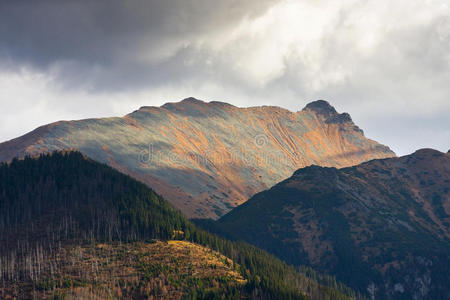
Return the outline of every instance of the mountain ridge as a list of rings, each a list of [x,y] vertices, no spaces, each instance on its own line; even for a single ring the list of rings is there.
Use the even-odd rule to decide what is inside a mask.
[[[420,149],[411,154],[396,158],[375,159],[356,166],[338,169],[333,167],[309,166],[298,170],[289,178],[269,189],[259,193],[215,222],[198,222],[201,226],[231,238],[247,241],[272,253],[291,264],[304,264],[335,275],[340,280],[354,288],[378,299],[447,299],[450,295],[450,291],[446,285],[450,279],[445,271],[450,265],[450,154],[431,149]]]
[[[365,137],[362,132],[345,113],[340,115],[329,103],[322,100],[308,104],[303,110],[293,112],[280,107],[268,106],[241,108],[222,102],[206,102],[191,97],[178,102],[167,103],[159,107],[145,106],[123,117],[102,118],[57,122],[42,126],[23,136],[0,144],[0,161],[7,161],[13,158],[67,149],[80,151],[94,160],[107,164],[143,182],[164,196],[174,205],[189,217],[217,218],[255,194],[290,176],[296,169],[312,164],[341,167],[353,165],[375,158],[396,156],[389,148]],[[316,107],[328,107],[327,117]]]

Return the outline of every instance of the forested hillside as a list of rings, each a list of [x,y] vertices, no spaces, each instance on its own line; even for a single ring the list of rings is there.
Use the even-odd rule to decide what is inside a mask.
[[[78,152],[58,152],[34,158],[27,158],[0,165],[0,295],[24,298],[55,296],[62,296],[88,288],[89,293],[135,298],[151,295],[162,298],[175,295],[185,298],[212,298],[224,295],[229,298],[296,299],[310,298],[319,299],[345,299],[356,298],[352,291],[329,277],[319,275],[308,269],[298,271],[265,252],[246,243],[230,241],[198,229],[180,213],[159,196],[143,184],[107,166],[88,159]],[[179,247],[168,247],[173,240],[185,240],[187,244],[183,244]],[[215,256],[218,262],[209,263]],[[224,271],[211,272],[211,268]],[[195,263],[204,260],[206,265]],[[125,277],[116,277],[123,272]]]

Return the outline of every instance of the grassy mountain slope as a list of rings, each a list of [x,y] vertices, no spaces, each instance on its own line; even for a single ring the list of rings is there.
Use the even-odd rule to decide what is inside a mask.
[[[296,171],[292,177],[255,196],[214,223],[202,221],[203,225],[231,238],[245,240],[274,254],[292,264],[309,265],[323,272],[329,272],[352,287],[380,299],[449,299],[450,237],[450,154],[425,148],[405,157],[375,160],[353,167],[340,169],[311,166]]]
[[[229,241],[198,229],[179,212],[171,207],[167,202],[143,184],[107,166],[88,159],[78,152],[57,153],[0,164],[0,295],[19,295],[23,298],[58,296],[96,295],[103,299],[105,295],[128,298],[155,296],[159,297],[212,298],[224,295],[228,298],[296,299],[314,298],[319,299],[347,299],[354,298],[352,291],[332,281],[319,283],[309,270],[300,273],[271,255],[246,243]]]
[[[239,108],[229,104],[218,102],[207,103],[193,98],[189,98],[177,103],[168,103],[160,107],[144,107],[121,118],[107,118],[57,122],[43,126],[23,136],[0,144],[0,161],[8,161],[14,158],[59,150],[76,149],[92,159],[109,165],[145,183],[189,217],[217,218],[255,194],[290,176],[294,170],[312,164],[340,167],[353,165],[375,158],[391,157],[395,154],[387,147],[366,138],[363,133],[352,121],[348,114],[340,114],[325,101],[317,101],[309,104],[301,111],[293,112],[277,107],[261,107]]]

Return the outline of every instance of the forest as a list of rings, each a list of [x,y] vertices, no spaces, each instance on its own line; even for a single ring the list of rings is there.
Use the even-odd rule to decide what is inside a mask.
[[[21,160],[16,159],[0,165],[0,283],[3,294],[12,282],[26,282],[34,289],[48,280],[45,270],[50,262],[49,258],[63,248],[69,246],[81,246],[105,243],[112,245],[133,245],[137,242],[150,244],[159,241],[182,240],[204,246],[225,256],[238,266],[238,273],[246,280],[242,286],[230,285],[226,290],[226,298],[297,299],[353,299],[362,297],[331,277],[318,274],[307,268],[294,268],[262,250],[243,242],[229,240],[199,229],[160,196],[143,184],[105,165],[93,161],[78,152],[55,152],[50,154],[43,154],[36,158],[27,157]],[[183,298],[223,298],[223,291],[219,293],[213,289],[205,290],[205,283],[192,280]]]

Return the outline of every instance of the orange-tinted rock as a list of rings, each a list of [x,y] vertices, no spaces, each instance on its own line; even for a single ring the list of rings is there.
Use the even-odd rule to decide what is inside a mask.
[[[193,98],[189,98],[177,103],[168,103],[160,107],[144,107],[121,118],[108,118],[58,122],[41,127],[19,138],[0,144],[0,161],[7,161],[17,156],[34,155],[38,153],[64,149],[76,149],[95,160],[106,163],[144,182],[166,198],[189,217],[207,217],[216,218],[255,194],[290,176],[294,170],[313,164],[324,166],[344,167],[358,164],[367,160],[396,156],[389,148],[364,137],[363,133],[352,121],[348,114],[340,114],[325,101],[321,100],[310,103],[302,111],[294,112],[278,107],[269,106],[241,108],[222,102],[204,102]]]

